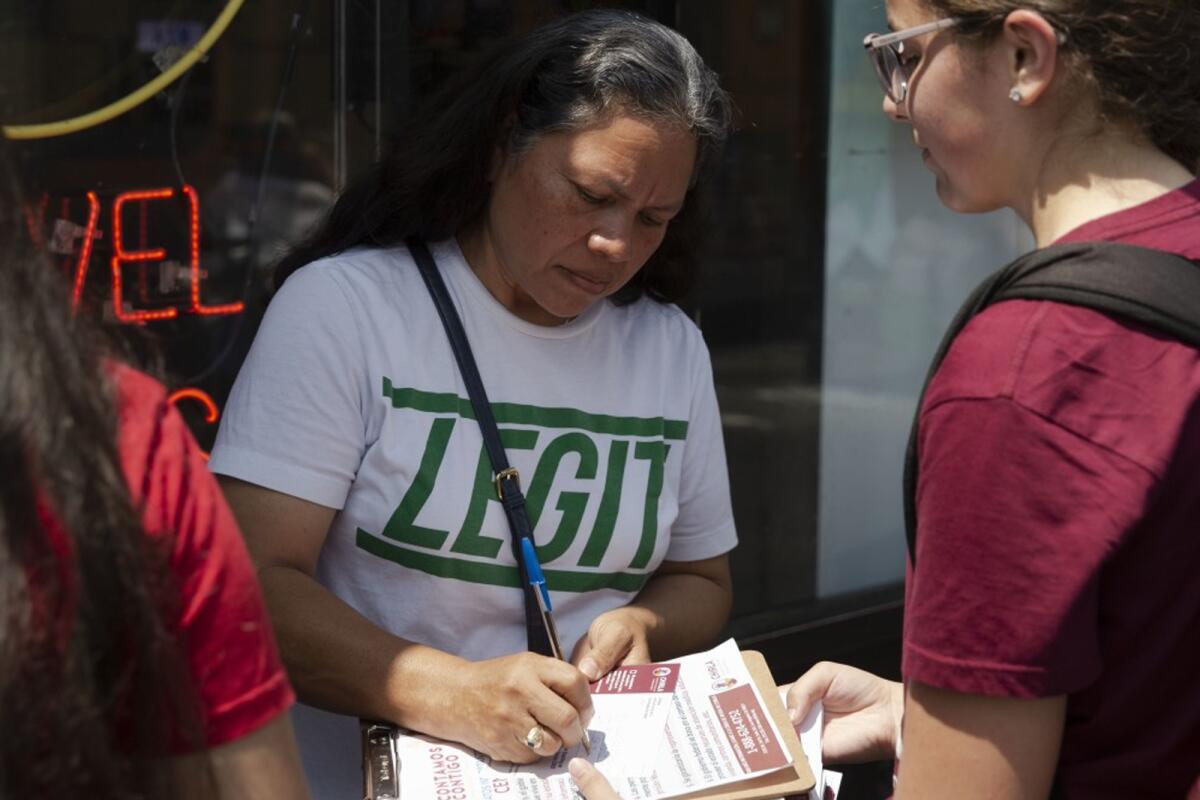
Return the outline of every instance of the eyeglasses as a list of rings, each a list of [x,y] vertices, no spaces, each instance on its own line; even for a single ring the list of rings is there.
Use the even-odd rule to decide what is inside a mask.
[[[895,104],[900,105],[905,101],[908,91],[908,85],[913,69],[911,61],[904,61],[904,42],[909,39],[929,33],[946,29],[958,24],[959,20],[955,18],[948,18],[888,34],[868,34],[864,40],[864,46],[886,94]]]

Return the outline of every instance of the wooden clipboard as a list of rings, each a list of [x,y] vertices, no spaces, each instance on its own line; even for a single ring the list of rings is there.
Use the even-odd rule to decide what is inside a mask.
[[[804,795],[814,788],[815,781],[800,743],[778,691],[776,683],[762,654],[756,651],[742,651],[742,657],[793,759],[793,764],[786,768],[770,774],[728,785],[679,796],[677,800],[773,800],[794,795]]]
[[[793,759],[793,764],[776,772],[724,786],[678,796],[677,800],[774,800],[807,793],[814,787],[815,781],[800,743],[779,694],[774,680],[762,654],[756,651],[743,651],[742,656],[747,668]],[[386,800],[399,797],[399,758],[395,748],[395,737],[399,735],[399,730],[389,725],[362,721],[364,762],[364,796],[368,799]]]

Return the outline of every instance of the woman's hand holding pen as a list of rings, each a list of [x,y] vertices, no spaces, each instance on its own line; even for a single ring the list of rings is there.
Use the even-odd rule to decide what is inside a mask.
[[[434,709],[433,724],[421,727],[424,732],[462,743],[495,759],[517,763],[529,763],[554,754],[562,745],[576,746],[594,713],[586,678],[576,667],[559,660],[530,653],[520,653],[477,662],[464,662],[450,674],[441,677],[441,709]],[[535,750],[524,739],[535,726],[540,726],[543,732],[541,743]]]
[[[575,646],[571,659],[590,680],[596,680],[619,666],[650,663],[651,657],[648,641],[649,632],[657,621],[648,610],[632,606],[625,606],[601,614],[591,624],[588,631]]]

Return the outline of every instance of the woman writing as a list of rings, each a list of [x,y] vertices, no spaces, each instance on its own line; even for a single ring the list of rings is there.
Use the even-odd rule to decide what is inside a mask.
[[[347,190],[320,231],[280,266],[281,285],[231,395],[211,462],[247,535],[291,676],[303,701],[296,723],[302,754],[317,797],[346,797],[359,788],[357,716],[388,720],[510,761],[528,762],[577,743],[591,712],[586,682],[620,664],[670,656],[708,644],[724,624],[731,603],[727,554],[735,544],[722,441],[707,353],[696,327],[673,305],[694,278],[683,247],[691,194],[725,138],[730,108],[722,90],[686,40],[659,24],[622,12],[598,11],[566,17],[518,40],[481,66],[365,180]],[[428,242],[467,333],[511,461],[520,471],[564,646],[574,665],[525,652],[524,602],[490,465],[440,321],[404,241],[413,235]]]
[[[898,757],[897,798],[1200,798],[1200,539],[1195,532],[1200,513],[1200,351],[1145,325],[1077,305],[1041,300],[1011,300],[986,307],[959,332],[925,391],[919,419],[916,547],[907,585],[902,685],[842,665],[820,664],[791,686],[788,704],[799,719],[820,699],[827,715],[822,748],[828,762]],[[1193,2],[1129,0],[888,0],[892,36],[866,41],[885,87],[884,112],[910,128],[945,205],[964,214],[1010,208],[1029,226],[1039,246],[1112,241],[1200,260],[1200,11]],[[588,765],[577,764],[589,800],[609,797]]]

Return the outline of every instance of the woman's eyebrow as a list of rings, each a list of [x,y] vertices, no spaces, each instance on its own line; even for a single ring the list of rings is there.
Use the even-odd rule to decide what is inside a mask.
[[[605,178],[598,178],[598,182],[619,198],[627,202],[632,200],[626,192],[615,182]],[[678,213],[683,207],[686,197],[677,202],[654,206],[649,206],[645,209],[673,214]]]

